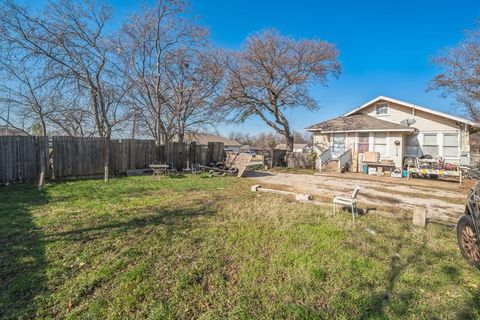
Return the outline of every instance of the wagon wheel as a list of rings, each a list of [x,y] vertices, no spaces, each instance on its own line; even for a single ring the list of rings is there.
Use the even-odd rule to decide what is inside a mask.
[[[470,216],[464,215],[459,221],[457,225],[457,234],[458,244],[460,248],[462,254],[468,261],[472,265],[480,269],[480,248],[477,241],[477,236],[473,222]]]

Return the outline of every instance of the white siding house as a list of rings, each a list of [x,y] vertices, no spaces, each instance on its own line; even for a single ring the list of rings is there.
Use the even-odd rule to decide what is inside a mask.
[[[321,151],[330,150],[334,158],[349,149],[359,154],[368,151],[379,152],[382,160],[392,160],[397,167],[402,167],[404,156],[420,156],[428,154],[434,157],[439,156],[452,163],[469,163],[470,147],[469,135],[472,128],[479,125],[466,119],[398,100],[383,96],[379,96],[340,117],[313,125],[305,129],[314,133],[314,143]]]

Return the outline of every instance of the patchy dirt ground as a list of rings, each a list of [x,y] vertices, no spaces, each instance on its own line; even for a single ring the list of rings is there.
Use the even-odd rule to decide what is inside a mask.
[[[250,178],[259,181],[259,184],[275,185],[280,186],[281,189],[311,194],[325,201],[330,201],[333,196],[338,195],[348,196],[357,185],[361,187],[358,200],[362,209],[373,210],[387,210],[393,213],[402,213],[411,212],[420,206],[426,207],[428,218],[431,219],[455,222],[463,212],[467,193],[474,181],[467,181],[461,186],[456,181],[447,181],[419,179],[407,179],[384,177],[380,177],[358,174],[325,174],[313,175],[278,173],[250,173]]]

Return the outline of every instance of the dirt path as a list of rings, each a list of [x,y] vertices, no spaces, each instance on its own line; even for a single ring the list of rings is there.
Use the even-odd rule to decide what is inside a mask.
[[[459,186],[458,184],[432,180],[424,181],[388,178],[388,179],[367,176],[364,180],[360,174],[353,176],[347,175],[343,176],[290,174],[284,173],[273,173],[250,177],[262,183],[280,185],[285,189],[314,195],[330,199],[336,195],[348,196],[357,185],[361,187],[358,200],[362,206],[386,208],[393,213],[401,211],[411,211],[420,206],[427,208],[428,218],[448,221],[456,221],[463,212],[466,195],[468,188]]]

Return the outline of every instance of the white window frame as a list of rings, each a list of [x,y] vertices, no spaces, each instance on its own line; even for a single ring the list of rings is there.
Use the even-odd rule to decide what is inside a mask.
[[[390,106],[391,105],[387,102],[382,102],[374,105],[375,107],[375,116],[389,116]],[[386,107],[386,113],[378,113],[378,112],[381,107]]]
[[[375,146],[378,145],[385,145],[385,153],[381,153],[379,152],[381,157],[382,156],[385,157],[389,155],[389,133],[387,132],[374,132],[373,135],[373,150],[374,152],[378,152]],[[385,134],[385,143],[383,144],[376,143],[375,140],[377,134]]]
[[[436,156],[440,155],[440,151],[439,134],[434,132],[425,132],[424,134],[423,132],[421,144],[422,154],[425,155],[427,154],[432,156]],[[426,145],[425,142],[425,136],[429,136],[431,135],[435,135],[436,141],[436,145],[429,145],[431,144]],[[430,147],[436,146],[437,147],[437,151],[436,154],[431,154],[424,151],[425,146]]]
[[[359,148],[360,144],[360,135],[365,135],[363,136],[367,138],[367,152],[371,150],[370,145],[370,133],[366,132],[357,132],[355,138],[355,148],[357,152],[360,152]]]
[[[460,156],[460,134],[458,133],[444,133],[442,136],[442,156],[445,158],[454,159],[458,159]],[[456,136],[457,138],[457,145],[455,146],[450,146],[445,144],[445,136]],[[457,155],[455,156],[446,156],[445,153],[445,147],[456,147],[457,149]]]

